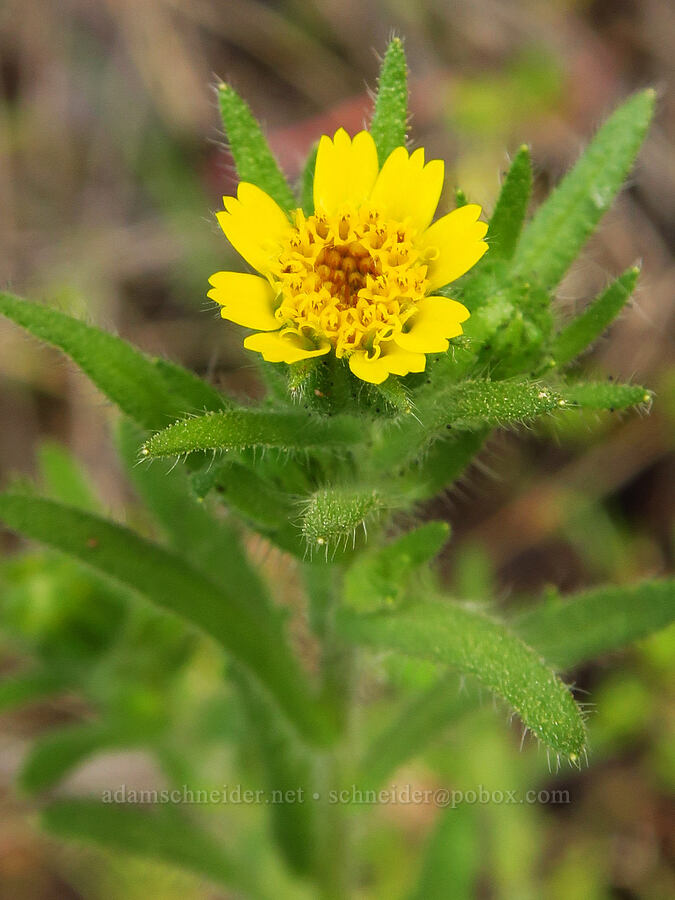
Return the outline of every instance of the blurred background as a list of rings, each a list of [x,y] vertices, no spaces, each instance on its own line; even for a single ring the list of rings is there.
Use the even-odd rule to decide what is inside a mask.
[[[505,610],[524,603],[553,585],[566,592],[605,582],[626,583],[672,571],[675,417],[673,236],[675,229],[674,93],[675,8],[665,0],[339,0],[142,0],[3,0],[0,4],[0,288],[46,302],[119,333],[147,351],[180,361],[238,396],[255,396],[260,389],[236,328],[224,326],[205,297],[209,274],[236,265],[212,214],[237,183],[219,123],[213,87],[219,78],[228,81],[249,101],[290,178],[297,178],[308,149],[321,133],[343,125],[353,133],[367,120],[380,54],[393,32],[404,36],[411,73],[412,141],[447,162],[446,210],[455,185],[490,212],[510,156],[522,142],[531,143],[536,173],[535,198],[545,197],[611,109],[634,90],[653,84],[659,95],[656,119],[627,188],[557,295],[562,318],[579,309],[615,276],[639,260],[644,270],[635,300],[582,365],[591,377],[639,382],[656,392],[651,415],[559,416],[545,428],[496,435],[457,489],[429,505],[428,515],[451,520],[454,538],[443,559],[444,576],[457,595],[477,601],[495,595]],[[575,673],[577,688],[590,693],[591,768],[550,780],[535,749],[525,754],[491,710],[451,746],[456,755],[481,743],[469,784],[508,772],[521,784],[535,777],[570,790],[573,803],[558,807],[496,809],[485,837],[494,861],[480,873],[480,897],[653,898],[673,896],[669,797],[675,784],[673,630]],[[111,411],[75,367],[2,321],[0,328],[0,477],[36,471],[36,448],[47,439],[63,443],[83,463],[107,510],[126,517],[132,498],[110,438]],[[0,716],[0,898],[140,897],[138,864],[69,847],[66,853],[34,827],[36,803],[12,786],[13,774],[35,735],[88,714],[81,701],[70,695]],[[415,853],[435,822],[429,810],[407,815],[384,808],[372,850],[374,896],[391,896],[414,868]],[[202,897],[221,896],[193,879],[143,867],[144,895]],[[152,783],[156,775],[143,757],[124,762],[109,754],[70,787],[102,783],[132,768],[138,784]],[[0,676],[20,665],[24,646],[0,615]],[[176,707],[199,685],[215,675],[202,657],[185,668]],[[448,747],[437,750],[436,769],[446,766]],[[5,534],[8,552],[18,543]]]

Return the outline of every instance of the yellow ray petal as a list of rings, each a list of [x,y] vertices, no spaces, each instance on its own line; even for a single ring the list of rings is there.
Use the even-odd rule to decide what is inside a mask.
[[[244,341],[244,348],[261,353],[266,361],[275,363],[282,362],[290,364],[301,360],[323,355],[329,352],[331,345],[328,341],[322,340],[318,348],[307,339],[293,332],[258,333],[248,336]]]
[[[255,275],[224,271],[216,273],[208,280],[212,286],[207,296],[222,306],[221,317],[240,325],[262,331],[272,331],[278,329],[281,323],[274,316],[276,295],[274,290],[265,279]]]
[[[291,234],[292,226],[287,216],[274,200],[258,187],[245,181],[238,186],[237,197],[223,197],[225,211],[217,213],[218,222],[233,247],[251,266],[264,275],[270,275],[280,251],[281,242]]]
[[[428,276],[430,290],[435,290],[459,277],[471,268],[481,258],[489,247],[483,239],[487,231],[487,224],[478,220],[482,208],[476,204],[468,204],[444,216],[432,224],[419,238],[418,245],[422,251],[427,253],[428,263]]]
[[[449,346],[448,339],[462,334],[463,330],[460,323],[469,318],[470,313],[461,303],[444,297],[432,297],[425,298],[417,303],[414,316],[408,320],[410,324],[409,330],[396,334],[394,340],[398,346],[412,352],[421,353],[445,352]]]
[[[410,352],[398,346],[391,340],[380,345],[380,354],[376,351],[358,350],[351,354],[349,358],[350,369],[355,376],[370,383],[379,384],[385,381],[389,374],[405,375],[411,372],[423,372],[427,361],[423,354]]]
[[[389,156],[385,162],[375,184],[371,196],[372,203],[382,209],[384,213],[395,220],[402,220],[410,216],[414,225],[421,230],[426,229],[434,216],[442,191],[444,176],[444,163],[440,160],[433,160],[424,166],[424,151],[421,147],[409,156],[405,147],[398,147]]]
[[[352,140],[342,127],[335,134],[332,140],[326,135],[321,137],[317,155],[313,187],[315,206],[331,216],[344,204],[358,205],[367,200],[377,177],[378,167],[377,151],[372,136],[366,131],[359,132]]]

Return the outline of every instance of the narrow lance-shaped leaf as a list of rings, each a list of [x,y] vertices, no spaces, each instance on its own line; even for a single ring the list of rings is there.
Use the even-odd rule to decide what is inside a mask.
[[[77,723],[49,732],[33,744],[23,764],[19,777],[22,788],[28,792],[33,793],[51,788],[86,759],[96,753],[108,749],[144,743],[147,738],[139,732],[133,736],[104,723]]]
[[[395,482],[397,489],[403,492],[411,499],[424,500],[434,496],[457,481],[474,459],[484,443],[489,433],[488,429],[451,435],[445,439],[439,439],[434,442],[419,460],[415,461],[400,473]]]
[[[165,610],[174,613],[209,635],[243,664],[264,684],[299,730],[311,741],[322,742],[330,738],[332,730],[324,711],[310,693],[308,685],[275,621],[261,617],[256,606],[249,603],[247,599],[216,585],[178,556],[148,541],[126,528],[92,515],[37,497],[6,493],[0,496],[0,517],[14,530],[74,557],[100,572],[139,592]]]
[[[652,397],[651,393],[639,385],[617,384],[610,382],[591,382],[567,385],[560,389],[567,404],[587,409],[601,409],[618,410],[645,403],[649,403]]]
[[[517,422],[528,422],[566,403],[557,391],[542,384],[517,381],[480,382],[476,380],[451,387],[445,392],[440,392],[424,412],[426,422],[433,428],[445,426],[459,430],[472,430],[486,426],[496,426]]]
[[[249,563],[237,532],[231,524],[209,514],[206,505],[198,500],[191,488],[185,470],[172,465],[168,471],[166,461],[138,466],[138,449],[141,439],[139,432],[126,420],[120,426],[118,445],[131,481],[161,528],[177,551],[189,558],[209,578],[270,612],[265,585]]]
[[[394,541],[369,553],[361,554],[346,572],[344,594],[346,603],[355,610],[370,611],[383,607],[390,607],[404,596],[409,576],[420,566],[434,558],[448,539],[450,528],[446,522],[437,521],[427,523],[403,535]]]
[[[60,837],[65,837],[142,857],[152,858],[171,866],[178,866],[192,871],[228,888],[243,888],[249,896],[264,896],[252,875],[241,870],[236,862],[228,857],[227,850],[208,833],[200,828],[192,819],[188,819],[171,804],[154,804],[150,811],[131,804],[85,800],[64,800],[48,806],[43,814],[43,824],[48,831]]]
[[[173,419],[194,409],[193,396],[185,396],[175,381],[169,384],[155,361],[122,339],[48,307],[26,301],[7,293],[0,292],[0,312],[38,338],[57,347],[73,360],[105,395],[143,428],[158,429]],[[214,403],[218,394],[205,386]],[[180,367],[173,366],[174,375]]]
[[[631,586],[598,588],[569,598],[543,604],[521,615],[512,625],[517,634],[553,665],[563,669],[582,664],[604,653],[620,649],[667,626],[675,620],[675,582],[654,580]],[[479,705],[477,698],[466,691],[459,692],[457,676],[453,674],[443,677],[423,694],[415,697],[372,742],[361,765],[362,779],[371,787],[377,787],[401,765],[424,750],[450,726]]]
[[[413,455],[418,455],[434,437],[453,432],[481,430],[486,428],[530,421],[557,408],[566,406],[566,400],[555,390],[541,384],[518,381],[467,381],[444,389],[440,388],[419,403],[416,418],[409,417],[406,421],[389,425],[381,430],[373,458],[380,469],[402,464]]]
[[[229,450],[250,447],[274,447],[284,449],[303,449],[328,445],[346,445],[358,443],[363,438],[362,429],[357,420],[344,416],[328,419],[312,418],[302,413],[290,412],[268,412],[249,409],[238,409],[196,417],[179,421],[152,436],[142,447],[142,455],[152,457],[174,456],[199,450]]]
[[[474,675],[485,685],[507,701],[516,711],[529,729],[556,752],[573,759],[578,758],[585,745],[585,732],[580,713],[568,689],[542,661],[538,655],[502,625],[482,615],[449,602],[415,606],[396,613],[359,616],[345,612],[340,617],[341,632],[350,640],[382,649],[390,649],[445,664],[465,673]]]
[[[290,210],[296,207],[296,202],[288,183],[271,151],[259,125],[246,103],[229,85],[219,84],[218,91],[220,112],[231,151],[240,181],[253,183],[272,197],[284,210]]]
[[[172,394],[176,394],[189,403],[188,409],[195,412],[218,411],[230,406],[231,402],[215,388],[191,371],[171,361],[161,358],[156,358],[153,362],[161,375],[166,386]]]
[[[38,460],[41,477],[50,498],[61,501],[85,510],[94,512],[98,510],[99,504],[78,462],[64,446],[47,440],[40,447],[38,453]]]
[[[539,209],[534,218],[522,235],[514,260],[514,272],[526,278],[534,274],[545,288],[552,289],[558,284],[622,186],[644,138],[654,108],[655,91],[647,90],[632,97],[605,122],[576,165]]]
[[[310,800],[313,789],[313,761],[307,748],[290,730],[275,708],[252,680],[242,670],[235,670],[232,674],[245,710],[252,743],[263,766],[265,788],[274,801],[271,807],[274,836],[291,868],[301,874],[311,870],[315,848],[316,824],[315,820],[316,806]]]
[[[487,238],[490,250],[488,259],[509,259],[513,256],[525,218],[532,187],[532,172],[529,148],[523,144],[514,158],[501,190],[497,204],[490,220]]]
[[[368,788],[377,788],[402,765],[420,753],[441,736],[450,725],[478,706],[478,699],[475,692],[462,687],[456,671],[442,676],[440,680],[405,704],[387,725],[377,734],[368,747],[359,768],[358,781]]]
[[[558,367],[563,368],[577,357],[598,339],[619,313],[630,298],[635,288],[640,269],[632,266],[617,279],[579,315],[558,332],[552,343],[551,352],[552,357]]]
[[[22,705],[40,700],[61,690],[65,685],[61,679],[53,673],[40,669],[5,677],[0,680],[0,714],[6,711]]]
[[[394,38],[389,44],[385,53],[378,81],[378,87],[370,129],[377,148],[381,166],[393,150],[400,146],[405,146],[408,109],[407,65],[403,44],[400,38]]]
[[[484,855],[484,847],[482,833],[475,806],[460,802],[456,807],[452,806],[441,813],[431,834],[426,850],[418,883],[408,900],[448,900],[448,885],[452,885],[452,900],[471,900],[476,897],[476,885]]]
[[[567,668],[640,639],[668,625],[675,620],[675,579],[660,581],[648,581],[633,586],[601,587],[570,597],[547,602],[525,613],[513,624],[522,639],[535,648],[550,662],[560,668]]]

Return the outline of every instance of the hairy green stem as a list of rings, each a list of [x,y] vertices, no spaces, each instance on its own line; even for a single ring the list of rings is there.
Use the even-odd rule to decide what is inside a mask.
[[[350,893],[351,854],[349,824],[343,804],[335,801],[336,794],[344,787],[343,778],[349,756],[354,654],[337,632],[335,621],[341,598],[343,573],[338,566],[314,567],[308,579],[311,586],[314,628],[321,643],[322,681],[322,695],[327,706],[334,710],[341,729],[342,738],[333,748],[317,755],[317,763],[320,800],[319,833],[317,846],[316,877],[320,897],[326,900],[344,900]]]

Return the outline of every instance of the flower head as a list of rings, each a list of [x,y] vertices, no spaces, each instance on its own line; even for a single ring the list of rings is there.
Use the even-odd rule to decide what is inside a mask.
[[[264,191],[249,183],[240,183],[236,197],[224,197],[225,210],[217,214],[219,223],[234,248],[260,275],[224,272],[213,274],[208,296],[221,305],[222,317],[256,331],[245,339],[244,347],[261,353],[266,361],[292,363],[332,352],[347,359],[352,373],[366,382],[381,383],[389,376],[424,371],[427,354],[447,351],[449,339],[460,335],[469,312],[461,303],[433,293],[468,271],[486,252],[486,224],[478,220],[481,208],[471,203],[433,221],[445,177],[443,162],[435,159],[425,165],[423,148],[410,153],[402,146],[393,151],[379,170],[375,144],[369,132],[361,131],[352,140],[342,128],[333,137],[323,136],[319,144],[314,179],[314,214],[307,216],[298,208],[289,217]]]

